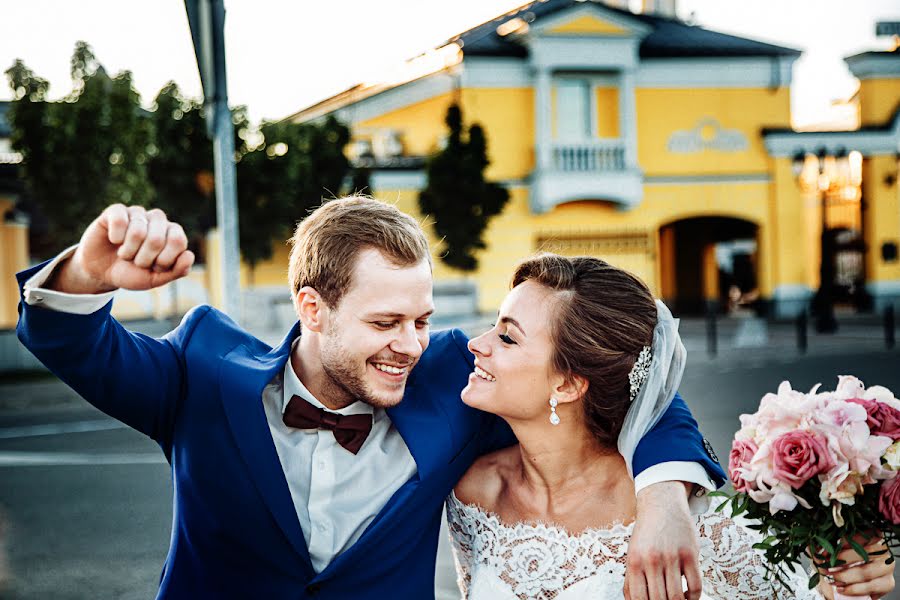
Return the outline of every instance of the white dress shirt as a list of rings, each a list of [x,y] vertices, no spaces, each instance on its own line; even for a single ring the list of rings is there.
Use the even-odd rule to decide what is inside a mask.
[[[326,408],[303,385],[288,360],[282,375],[263,390],[263,402],[268,423],[300,523],[314,569],[319,573],[339,554],[354,544],[395,492],[417,472],[416,464],[404,441],[384,411],[359,402],[334,412],[344,415],[369,414],[373,416],[373,427],[357,455],[353,454],[338,444],[332,432],[327,430],[299,430],[284,425],[283,414],[288,402],[295,394],[318,408]]]
[[[355,543],[394,493],[416,473],[416,464],[404,441],[384,411],[359,402],[335,412],[342,414],[373,414],[373,428],[358,454],[354,455],[339,445],[330,431],[292,429],[283,423],[283,411],[293,395],[299,395],[319,408],[325,408],[302,384],[288,360],[283,373],[264,389],[262,398],[269,427],[288,485],[314,568],[319,573],[339,554]],[[116,292],[97,294],[70,294],[41,287],[58,264],[75,252],[75,245],[61,253],[24,284],[24,298],[26,303],[57,311],[78,314],[90,314],[106,305]],[[657,464],[641,472],[635,479],[636,493],[650,485],[665,481],[682,481],[697,484],[699,491],[690,498],[691,511],[698,515],[708,507],[705,491],[716,487],[700,463],[675,461]]]

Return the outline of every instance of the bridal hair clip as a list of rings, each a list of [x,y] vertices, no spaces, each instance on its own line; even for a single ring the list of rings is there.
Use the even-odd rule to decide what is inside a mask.
[[[641,388],[649,373],[652,356],[650,346],[644,346],[633,366],[628,376],[630,385],[630,403],[635,400]]]

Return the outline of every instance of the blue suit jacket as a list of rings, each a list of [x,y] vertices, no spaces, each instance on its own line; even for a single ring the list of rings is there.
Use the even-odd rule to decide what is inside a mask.
[[[458,397],[473,366],[464,334],[457,330],[433,333],[429,348],[411,374],[403,402],[387,412],[417,463],[418,472],[395,493],[356,543],[318,574],[314,573],[285,478],[269,430],[261,400],[261,390],[283,370],[299,325],[274,349],[243,331],[226,316],[207,305],[191,310],[176,329],[160,340],[130,332],[109,315],[111,304],[90,315],[71,315],[19,303],[18,338],[52,371],[94,406],[157,441],[171,466],[174,486],[174,516],[170,548],[161,576],[158,599],[234,598],[420,599],[433,598],[435,560],[443,500],[477,456],[514,442],[512,434],[500,419],[465,406]],[[719,466],[706,453],[696,424],[683,401],[678,397],[656,428],[642,442],[634,458],[635,472],[662,461],[681,460],[701,462],[719,483],[725,478]],[[43,265],[18,273],[20,287]]]

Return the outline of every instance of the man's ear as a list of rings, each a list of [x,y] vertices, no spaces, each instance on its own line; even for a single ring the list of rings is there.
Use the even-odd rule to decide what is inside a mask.
[[[309,286],[304,286],[297,292],[295,301],[299,318],[304,329],[308,331],[318,332],[322,332],[325,328],[330,311],[320,294],[313,288]]]
[[[561,404],[574,402],[582,398],[586,393],[590,383],[583,377],[576,375],[572,375],[565,377],[559,375],[554,378],[552,389],[552,393],[554,398]]]

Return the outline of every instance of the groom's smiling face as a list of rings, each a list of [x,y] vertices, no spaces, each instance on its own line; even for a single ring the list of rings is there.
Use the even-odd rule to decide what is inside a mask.
[[[321,351],[322,367],[333,391],[376,407],[387,408],[397,405],[402,399],[409,373],[427,347],[429,340],[429,318],[433,311],[431,264],[427,260],[408,266],[396,266],[377,250],[364,248],[357,257],[351,286],[335,307],[328,310],[327,324],[322,332]]]

